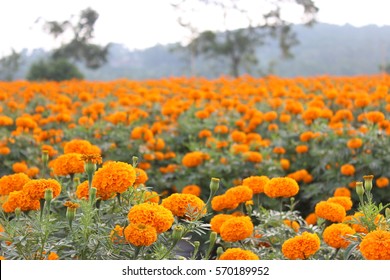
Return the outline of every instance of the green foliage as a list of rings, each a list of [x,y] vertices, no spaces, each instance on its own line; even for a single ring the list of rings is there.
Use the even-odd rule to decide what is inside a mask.
[[[27,79],[33,81],[51,80],[56,81],[61,81],[75,79],[83,79],[83,76],[76,66],[64,59],[53,59],[45,61],[42,60],[37,62],[32,65],[27,75]]]
[[[4,80],[8,81],[13,80],[15,74],[18,70],[20,66],[21,62],[21,54],[12,49],[12,53],[10,55],[0,58],[0,80]]]

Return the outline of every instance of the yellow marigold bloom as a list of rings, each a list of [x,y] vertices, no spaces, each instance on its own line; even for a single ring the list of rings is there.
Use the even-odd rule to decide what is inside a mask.
[[[266,176],[251,176],[243,179],[242,185],[247,186],[253,191],[253,194],[263,193],[265,185],[269,182],[270,179]]]
[[[305,153],[307,153],[309,149],[309,147],[305,145],[298,145],[295,149],[296,152],[300,154]]]
[[[172,212],[166,208],[160,205],[153,203],[144,203],[133,206],[129,211],[128,216],[130,223],[138,224],[142,224],[149,225],[157,229],[157,233],[161,233],[166,231],[171,228],[174,221],[174,218]]]
[[[300,228],[300,227],[299,223],[295,221],[285,220],[282,222],[287,226],[291,228],[296,232],[298,232]]]
[[[221,255],[219,259],[220,260],[259,260],[259,257],[255,254],[252,252],[248,250],[244,250],[240,248],[229,248],[223,253]]]
[[[77,153],[69,153],[61,155],[51,162],[53,163],[49,165],[52,167],[54,174],[61,176],[66,176],[71,174],[80,173],[84,173],[84,164],[82,160],[81,159],[82,155]]]
[[[48,256],[47,255],[47,260],[59,260],[59,256],[54,252],[50,252]]]
[[[253,232],[254,228],[253,224],[249,216],[241,216],[239,217],[234,217],[225,221],[221,226],[220,229],[220,234],[222,239],[227,242],[234,242],[242,240],[247,238],[251,236]]]
[[[306,223],[309,225],[313,225],[317,224],[317,215],[314,213],[310,213],[305,219]]]
[[[135,168],[136,174],[136,179],[134,183],[135,185],[144,184],[145,184],[148,179],[149,179],[147,174],[143,169],[139,168]]]
[[[234,217],[233,215],[223,214],[217,214],[210,220],[211,230],[215,232],[220,233],[220,229],[223,223],[229,219],[233,218]]]
[[[192,210],[191,213],[195,215],[201,214],[205,214],[207,210],[205,207],[205,203],[198,197],[191,194],[175,193],[162,200],[161,205],[171,211],[173,215],[180,217],[185,217],[189,212],[187,211]]]
[[[347,211],[351,209],[353,205],[353,203],[350,197],[344,196],[341,196],[337,197],[332,197],[327,200],[329,202],[331,202],[339,204],[344,207],[345,210]]]
[[[357,149],[361,147],[363,143],[362,139],[358,138],[355,138],[348,140],[347,145],[348,148],[353,149]]]
[[[266,184],[264,188],[264,192],[267,196],[272,198],[281,197],[291,197],[295,195],[299,192],[299,185],[294,179],[286,177],[279,177],[277,178],[273,178]]]
[[[187,167],[195,167],[201,165],[204,161],[204,160],[208,158],[207,154],[204,153],[199,151],[196,151],[188,153],[183,157],[182,162],[182,164]]]
[[[376,180],[376,186],[379,188],[384,188],[388,186],[389,186],[389,179],[385,177],[381,177],[377,179]]]
[[[0,195],[7,195],[13,191],[17,191],[22,190],[23,187],[30,179],[26,174],[22,173],[15,173],[17,174],[6,175],[0,178]]]
[[[370,260],[390,260],[390,232],[382,230],[376,230],[367,234],[363,239],[359,247],[360,251],[365,259]]]
[[[244,153],[243,152],[243,156],[244,160],[255,163],[259,163],[262,162],[263,158],[261,153],[253,151],[248,151]]]
[[[321,201],[315,205],[315,214],[319,217],[328,220],[332,222],[342,222],[346,215],[346,212],[344,207],[337,203],[324,201]]]
[[[186,186],[182,189],[182,193],[185,194],[192,194],[198,197],[200,196],[201,192],[201,188],[197,185],[188,185]]]
[[[345,175],[346,176],[353,176],[355,173],[355,169],[353,165],[349,164],[345,164],[341,166],[340,170],[341,174]]]
[[[92,181],[92,186],[95,187],[102,196],[109,196],[118,193],[122,193],[126,191],[129,187],[133,186],[136,179],[136,172],[132,165],[124,162],[113,161],[107,163],[97,170],[94,175]]]
[[[336,197],[342,196],[351,197],[351,193],[349,189],[345,187],[338,187],[340,188],[336,188],[334,192],[333,196]]]
[[[225,197],[226,196],[228,200],[234,201],[234,202],[239,204],[247,201],[251,200],[253,196],[253,192],[252,189],[247,186],[239,185],[241,186],[236,186],[228,189],[225,193]]]
[[[3,203],[2,207],[4,211],[4,212],[9,213],[14,212],[16,208],[20,208],[21,211],[38,210],[40,209],[40,204],[38,200],[32,200],[25,192],[21,191],[12,191],[8,196],[6,202]]]
[[[216,211],[221,211],[225,209],[227,209],[231,210],[237,208],[239,204],[234,200],[231,199],[225,195],[219,195],[213,197],[211,203],[212,209]]]
[[[89,154],[101,154],[101,151],[99,147],[91,144],[89,141],[80,139],[73,139],[65,144],[64,147],[64,152],[65,154],[70,153]]]
[[[125,239],[130,243],[136,246],[149,246],[154,243],[157,239],[157,232],[155,228],[149,225],[132,223],[126,227],[124,231]]]
[[[124,227],[122,227],[119,225],[115,225],[114,229],[110,231],[110,238],[112,242],[112,243],[117,244],[126,244],[127,242],[125,238],[124,237]]]
[[[337,223],[331,225],[326,228],[325,229],[323,233],[323,240],[330,246],[334,248],[346,248],[350,243],[351,242],[345,238],[348,237],[346,236],[355,234],[355,230],[354,230],[349,226],[346,224],[341,223]]]
[[[308,258],[316,253],[320,248],[320,240],[318,236],[314,233],[304,232],[302,235],[296,236],[285,241],[282,246],[282,252],[285,257],[292,260],[302,259],[303,260]]]
[[[51,189],[53,193],[53,198],[57,197],[61,192],[61,186],[59,182],[53,179],[34,179],[26,183],[23,187],[23,192],[24,192],[33,200],[37,200],[44,199],[45,190],[47,189]]]

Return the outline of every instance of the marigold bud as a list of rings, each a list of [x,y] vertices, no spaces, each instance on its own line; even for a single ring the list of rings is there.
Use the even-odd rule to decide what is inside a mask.
[[[210,184],[210,190],[212,194],[214,194],[218,191],[219,187],[220,179],[218,178],[212,178]]]
[[[367,193],[371,192],[372,188],[372,181],[374,176],[372,175],[365,175],[367,176],[363,176],[364,182],[364,186],[366,193]]]
[[[364,190],[363,183],[361,182],[356,182],[356,192],[359,197],[359,198],[362,202],[363,198]]]

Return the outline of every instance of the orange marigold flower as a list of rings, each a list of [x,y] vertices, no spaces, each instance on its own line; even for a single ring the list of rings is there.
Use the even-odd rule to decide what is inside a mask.
[[[131,223],[138,224],[142,224],[149,225],[156,228],[158,234],[166,231],[171,228],[174,221],[174,218],[172,212],[166,208],[160,205],[153,203],[142,203],[137,205],[136,205],[131,208],[128,214],[128,218]]]
[[[287,159],[281,159],[280,162],[281,166],[283,170],[288,170],[290,167],[290,161]]]
[[[344,207],[345,210],[347,211],[351,209],[353,204],[353,203],[350,197],[342,196],[338,196],[340,197],[332,197],[327,200],[327,202],[331,202],[339,204]]]
[[[252,189],[247,186],[239,185],[241,186],[236,186],[228,189],[225,193],[225,197],[226,196],[228,200],[233,201],[238,204],[251,200],[253,196],[253,192]]]
[[[338,187],[340,188],[336,188],[333,195],[335,197],[344,196],[351,197],[351,193],[349,189],[345,187]]]
[[[125,239],[130,243],[136,246],[149,246],[154,243],[157,239],[157,232],[155,228],[149,225],[145,224],[140,224],[132,223],[126,227],[124,231]]]
[[[185,194],[192,194],[198,197],[200,196],[201,192],[201,188],[197,185],[188,185],[186,186],[182,189],[182,193]]]
[[[245,132],[235,130],[235,131],[232,132],[230,136],[231,136],[232,140],[237,143],[245,143],[246,141],[246,137],[247,139],[246,133],[243,133]]]
[[[73,139],[65,144],[64,147],[64,152],[65,154],[70,153],[89,154],[101,154],[101,151],[99,147],[91,144],[89,141],[80,139]]]
[[[381,177],[377,179],[376,180],[376,186],[379,188],[384,188],[388,186],[389,186],[389,179],[385,177]]]
[[[234,242],[242,240],[247,238],[251,236],[253,232],[254,227],[250,217],[246,216],[242,216],[238,217],[234,217],[225,221],[221,226],[220,229],[220,234],[222,239],[227,242]]]
[[[353,165],[349,164],[345,164],[343,165],[342,165],[340,169],[341,173],[342,174],[346,176],[353,176],[355,173],[355,169]]]
[[[318,236],[314,233],[304,232],[302,235],[296,236],[285,241],[282,246],[282,252],[285,257],[292,260],[302,259],[303,260],[308,258],[316,253],[320,248],[320,240]]]
[[[263,193],[265,185],[269,182],[270,179],[266,176],[251,176],[243,179],[242,185],[247,186],[253,191],[253,194]]]
[[[79,208],[81,206],[77,203],[74,203],[70,201],[66,201],[63,205],[68,208],[75,209]]]
[[[27,166],[26,162],[22,161],[23,162],[17,162],[12,165],[12,168],[15,173],[24,173],[28,170],[28,166]]]
[[[286,150],[282,147],[276,147],[273,149],[273,153],[278,154],[285,154],[286,152]]]
[[[15,173],[17,174],[6,175],[0,178],[0,195],[7,195],[12,192],[22,190],[23,187],[30,179],[26,174],[22,173]]]
[[[198,134],[198,137],[201,138],[207,138],[212,136],[212,132],[210,130],[204,129],[205,130],[201,130]]]
[[[315,205],[315,214],[319,217],[328,220],[332,222],[342,222],[346,215],[346,212],[344,207],[337,203],[324,201],[321,201]]]
[[[59,260],[59,256],[54,252],[50,252],[48,256],[47,255],[47,260]]]
[[[162,200],[161,205],[171,211],[173,215],[180,217],[186,217],[189,213],[191,216],[195,216],[199,214],[205,214],[207,210],[205,207],[205,203],[198,197],[191,194],[175,193]]]
[[[352,138],[354,139],[350,139],[347,143],[347,147],[351,149],[356,149],[360,148],[363,144],[363,143],[362,139],[358,138]]]
[[[4,211],[4,212],[9,213],[14,212],[16,208],[20,208],[22,210],[20,211],[39,210],[40,208],[40,204],[38,200],[32,200],[25,192],[21,191],[14,191],[8,194],[7,201],[3,203],[2,207]]]
[[[264,192],[267,196],[272,198],[281,197],[291,197],[295,195],[299,192],[299,185],[294,179],[286,177],[279,177],[277,178],[273,178],[266,184],[264,188]]]
[[[299,223],[295,221],[285,220],[283,221],[284,225],[285,225],[291,228],[296,232],[298,232],[300,228],[300,227]]]
[[[303,142],[307,142],[312,139],[315,138],[314,133],[315,132],[309,131],[305,131],[307,132],[303,132],[300,136],[300,140]]]
[[[94,175],[92,181],[92,186],[97,189],[98,193],[110,195],[118,193],[122,193],[126,191],[129,187],[133,186],[136,179],[136,172],[132,165],[124,162],[114,161],[107,163],[102,167],[97,170]]]
[[[309,149],[309,147],[305,145],[298,145],[295,149],[296,152],[301,154],[303,153],[307,153]]]
[[[119,225],[115,225],[114,229],[110,231],[110,238],[112,242],[112,243],[117,244],[126,244],[127,242],[125,238],[124,237],[124,227],[122,227]]]
[[[225,125],[218,125],[214,127],[214,132],[220,134],[227,134],[229,132],[229,128]]]
[[[0,126],[9,126],[13,124],[13,119],[7,116],[1,115],[0,116]]]
[[[210,220],[211,230],[215,232],[220,233],[220,229],[223,223],[229,219],[233,218],[234,217],[233,215],[223,214],[217,214]]]
[[[365,259],[370,260],[390,260],[390,232],[382,230],[374,230],[365,236],[360,244],[359,249]]]
[[[317,215],[314,213],[310,213],[305,219],[306,223],[309,225],[313,225],[317,224]]]
[[[323,233],[323,240],[330,246],[334,248],[346,248],[350,243],[350,241],[345,238],[349,235],[351,235],[355,234],[355,230],[354,230],[349,226],[346,224],[341,223],[337,223],[331,225],[326,228],[325,229]]]
[[[234,200],[233,200],[225,195],[217,195],[212,198],[211,205],[213,210],[217,211],[221,211],[225,209],[227,209],[231,210],[237,208],[239,204]]]
[[[144,197],[144,201],[147,202],[155,203],[159,203],[160,199],[160,197],[157,192],[153,191],[147,191],[143,193]]]
[[[87,163],[101,164],[102,162],[102,158],[100,154],[82,154],[81,156],[81,160]]]
[[[34,179],[26,183],[23,187],[23,192],[24,192],[33,200],[37,200],[44,199],[45,191],[47,189],[51,189],[53,193],[53,198],[57,197],[61,192],[61,186],[59,182],[53,179]]]
[[[255,254],[252,252],[248,250],[244,250],[240,248],[229,248],[223,253],[221,255],[219,259],[220,260],[259,260],[259,257]]]
[[[60,156],[53,160],[51,164],[49,165],[52,167],[54,174],[61,176],[66,176],[71,174],[80,173],[84,173],[84,164],[82,160],[81,159],[82,155],[77,153],[69,153],[61,155]]]
[[[195,167],[201,165],[204,161],[204,160],[208,158],[207,154],[204,153],[199,151],[196,151],[192,152],[185,154],[182,160],[182,164],[187,167]]]
[[[136,179],[134,183],[135,185],[144,184],[145,184],[148,179],[149,179],[147,174],[144,170],[139,168],[135,168],[136,174]]]
[[[243,156],[244,160],[255,163],[259,163],[262,162],[262,154],[258,152],[254,151],[248,151],[244,153],[243,152]]]

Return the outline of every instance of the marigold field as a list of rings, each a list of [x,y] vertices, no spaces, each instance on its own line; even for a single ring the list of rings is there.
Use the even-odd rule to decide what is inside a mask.
[[[129,259],[153,260],[168,259],[250,260],[305,259],[312,260],[351,259],[390,260],[390,194],[389,189],[390,167],[390,75],[376,76],[284,78],[273,76],[262,78],[243,76],[236,79],[225,77],[215,79],[170,77],[165,79],[137,81],[121,80],[106,82],[78,81],[33,83],[24,81],[0,82],[0,259],[12,260]]]

